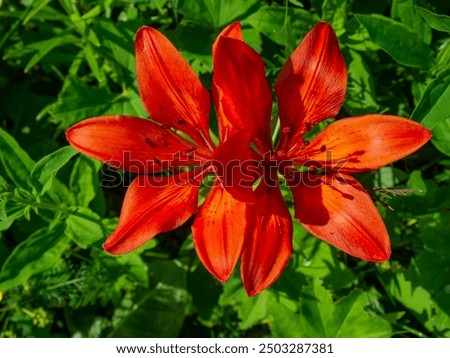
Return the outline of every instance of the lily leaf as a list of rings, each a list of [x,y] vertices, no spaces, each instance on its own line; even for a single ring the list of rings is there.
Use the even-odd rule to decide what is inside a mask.
[[[44,157],[38,161],[32,170],[30,177],[31,182],[34,187],[38,190],[41,195],[48,191],[51,187],[53,179],[56,175],[59,169],[67,163],[77,152],[71,146],[67,146],[61,148],[54,152]]]
[[[418,121],[433,132],[433,136],[431,140],[435,147],[446,155],[450,156],[450,101],[447,99],[450,98],[450,69],[440,72],[434,80],[427,86],[423,95],[418,105],[412,114],[412,118],[417,121]]]
[[[391,328],[388,322],[376,315],[370,313],[365,309],[369,303],[367,294],[359,290],[355,290],[347,296],[336,302],[333,302],[330,292],[323,288],[319,281],[315,280],[312,286],[303,290],[302,300],[298,316],[293,314],[291,309],[278,305],[273,306],[271,311],[277,319],[273,320],[272,327],[273,334],[278,337],[326,337],[331,338],[354,337],[389,337],[391,333]]]
[[[13,182],[20,188],[30,188],[28,181],[31,171],[35,163],[29,156],[20,146],[15,139],[0,127],[0,160],[6,173]]]
[[[47,228],[43,228],[35,232],[15,248],[3,266],[0,275],[0,291],[5,291],[24,283],[27,279],[33,275],[46,270],[50,268],[60,259],[61,255],[67,247],[69,243],[69,239],[64,236],[64,228],[62,224],[50,230]]]
[[[436,14],[428,10],[418,6],[415,6],[415,8],[419,14],[423,17],[432,28],[438,30],[438,31],[449,32],[450,34],[450,16]]]
[[[379,46],[385,51],[397,62],[402,65],[419,68],[427,70],[432,62],[431,55],[432,53],[430,47],[426,45],[414,31],[408,27],[402,24],[384,16],[375,14],[370,15],[360,14],[355,14],[357,21],[366,28],[372,41]]]

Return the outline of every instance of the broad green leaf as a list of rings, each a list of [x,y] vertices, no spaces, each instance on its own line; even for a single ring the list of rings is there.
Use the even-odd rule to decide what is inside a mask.
[[[172,261],[161,261],[149,266],[151,289],[147,289],[139,295],[135,303],[124,301],[124,307],[117,309],[114,314],[113,321],[115,329],[110,333],[109,337],[166,337],[168,338],[177,336],[181,328],[188,311],[191,302],[191,298],[186,290],[186,272]]]
[[[437,30],[450,33],[450,16],[444,15],[436,14],[424,8],[417,6],[415,6],[415,7],[417,11],[426,21],[431,27]]]
[[[44,228],[38,230],[17,246],[15,248],[3,266],[0,275],[0,291],[5,291],[22,284],[33,275],[51,268],[60,258],[62,254],[69,244],[69,239],[64,236],[64,227],[60,225],[51,230]]]
[[[416,280],[412,280],[402,272],[395,275],[388,283],[387,289],[390,294],[410,311],[419,321],[423,323],[430,332],[434,332],[434,336],[449,336],[448,325],[447,325],[450,321],[450,312],[448,312],[448,302],[447,305],[447,313],[435,302],[433,295],[419,284]],[[449,295],[445,291],[441,291],[444,297]],[[430,258],[433,262],[433,257]],[[430,279],[433,281],[434,277]]]
[[[3,210],[2,214],[5,216],[0,217],[0,232],[5,231],[12,225],[14,221],[24,216],[24,205],[19,204],[11,201],[6,201],[0,197],[0,206],[4,205],[3,206]]]
[[[373,76],[369,67],[366,63],[361,55],[356,51],[349,49],[348,51],[344,51],[344,56],[347,58],[348,74],[347,96],[344,105],[347,111],[352,115],[359,115],[371,113],[377,113],[379,107],[376,98],[375,87],[373,81]]]
[[[367,338],[372,337],[389,337],[391,333],[391,327],[385,320],[373,313],[368,312],[365,308],[370,304],[366,293],[356,290],[338,301],[334,303],[329,291],[322,287],[319,281],[315,280],[312,287],[308,288],[303,291],[302,299],[298,313],[294,315],[287,309],[280,305],[273,306],[271,311],[274,317],[271,327],[274,335],[280,337],[323,337],[332,338],[355,337]]]
[[[328,283],[334,287],[347,287],[355,282],[356,278],[352,271],[343,263],[337,260],[334,250],[331,246],[309,235],[301,241],[300,248],[302,251],[302,255],[299,255],[297,265],[295,271],[309,277],[324,279],[326,283]]]
[[[74,164],[70,179],[69,187],[71,192],[75,196],[77,205],[84,207],[88,207],[89,205],[99,193],[100,187],[99,175],[98,173],[101,167],[101,163],[84,156],[79,156]]]
[[[412,114],[412,118],[417,121],[418,121],[433,132],[432,143],[443,153],[450,156],[450,77],[450,70],[444,70],[437,75],[437,76],[427,87],[420,102]]]
[[[244,20],[242,24],[248,24],[261,33],[269,38],[276,43],[283,46],[288,46],[287,51],[291,51],[299,44],[301,40],[306,34],[315,25],[319,18],[306,10],[293,8],[286,8],[274,5],[272,6],[263,6],[257,11]]]
[[[192,272],[189,272],[187,278],[187,287],[192,296],[192,302],[194,310],[199,316],[201,320],[205,325],[210,326],[214,325],[220,319],[217,313],[217,308],[219,297],[223,289],[222,284],[217,281],[202,265],[198,265],[196,269]]]
[[[392,19],[401,22],[416,32],[422,39],[425,43],[430,44],[432,39],[432,32],[430,27],[417,12],[414,7],[414,5],[422,1],[418,0],[393,0],[391,11],[391,15]]]
[[[331,25],[338,36],[342,34],[345,30],[344,26],[347,18],[348,5],[346,0],[342,1],[343,0],[324,0],[322,4],[322,20],[326,21]]]
[[[413,30],[404,25],[384,16],[376,14],[369,15],[359,14],[354,14],[359,23],[365,27],[369,33],[371,40],[389,54],[398,63],[406,66],[415,67],[428,70],[432,60],[430,47],[427,46]]]
[[[128,115],[142,117],[147,117],[139,96],[133,89],[128,89],[127,93],[118,94],[110,92],[106,87],[98,88],[91,87],[84,83],[74,77],[69,77],[66,81],[64,87],[59,96],[58,101],[47,108],[51,116],[51,120],[56,123],[61,123],[62,127],[66,129],[72,125],[84,119],[97,116],[109,114],[120,115]]]
[[[66,227],[65,234],[69,237],[81,248],[88,248],[96,242],[106,238],[106,234],[102,225],[101,219],[99,215],[86,208],[79,207],[77,208],[72,208],[70,214],[66,220]]]
[[[218,29],[236,20],[241,18],[259,6],[260,1],[256,0],[240,1],[242,0],[181,0],[178,9],[179,12],[185,15],[188,19],[197,21],[197,22],[202,23],[206,22],[211,25],[211,28]]]
[[[366,28],[359,23],[356,18],[352,17],[345,22],[345,32],[340,36],[339,41],[341,45],[357,51],[376,51],[380,49],[377,45],[373,43]]]
[[[0,159],[7,174],[14,184],[21,188],[29,188],[28,180],[32,169],[35,164],[33,160],[29,156],[20,146],[15,139],[2,129],[0,127]]]
[[[57,173],[77,152],[71,146],[67,146],[61,148],[50,154],[44,157],[38,161],[32,170],[30,177],[31,182],[34,187],[38,190],[40,194],[44,194],[46,192],[51,188],[53,180]]]

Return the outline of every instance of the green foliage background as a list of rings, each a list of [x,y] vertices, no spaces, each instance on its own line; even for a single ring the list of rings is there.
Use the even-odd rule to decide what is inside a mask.
[[[0,337],[450,337],[450,22],[448,1],[442,0],[309,0],[135,0],[79,0],[0,1],[0,292]],[[146,117],[136,86],[133,40],[136,30],[144,24],[158,28],[172,40],[209,88],[212,70],[211,45],[222,28],[234,20],[241,20],[246,41],[262,54],[272,83],[281,66],[309,29],[320,20],[328,21],[335,28],[350,72],[347,99],[339,117],[369,113],[389,113],[413,118],[433,131],[433,142],[408,158],[380,170],[359,176],[365,187],[373,192],[392,238],[392,260],[378,265],[353,259],[315,238],[295,223],[294,241],[295,253],[279,282],[253,299],[246,297],[237,271],[224,286],[205,271],[195,254],[188,225],[154,239],[137,252],[119,257],[106,255],[100,245],[116,225],[125,185],[100,186],[102,178],[114,176],[117,183],[130,181],[127,173],[112,172],[67,146],[63,131],[84,118],[108,114],[125,114]],[[395,195],[403,193],[386,188],[413,189],[407,196]]]

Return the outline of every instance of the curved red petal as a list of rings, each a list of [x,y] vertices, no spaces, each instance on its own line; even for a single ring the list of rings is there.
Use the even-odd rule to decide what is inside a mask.
[[[76,149],[82,153],[106,163],[113,167],[139,173],[146,173],[164,170],[172,166],[184,166],[197,164],[200,160],[205,151],[201,148],[197,148],[173,132],[145,119],[127,116],[105,116],[85,120],[73,126],[66,131],[67,140]]]
[[[246,132],[237,132],[228,139],[217,147],[214,152],[212,165],[217,179],[225,190],[233,196],[236,200],[250,202],[254,202],[254,196],[253,185],[261,175],[260,157],[250,148],[250,135]]]
[[[390,255],[390,243],[388,234],[379,212],[368,194],[360,184],[351,176],[343,175],[338,178],[330,176],[319,176],[310,174],[301,184],[291,187],[294,200],[295,216],[306,229],[317,237],[351,255],[367,261],[377,262],[387,260]]]
[[[249,296],[254,296],[269,286],[279,277],[286,266],[292,254],[292,219],[281,194],[280,189],[277,185],[273,187],[267,186],[263,179],[255,192],[256,202],[248,213],[248,223],[246,236],[242,252],[241,267],[241,273],[245,288]]]
[[[202,85],[198,77],[179,52],[165,36],[151,27],[143,26],[137,31],[135,42],[137,77],[141,98],[148,112],[154,121],[173,127],[187,134],[198,143],[212,148],[209,132],[210,97],[208,92]]]
[[[234,22],[229,25],[222,30],[214,43],[212,48],[213,58],[215,57],[215,52],[219,39],[223,37],[233,38],[238,40],[243,41],[243,38],[241,26],[239,22]]]
[[[178,227],[188,220],[197,211],[198,195],[198,185],[192,184],[185,172],[184,176],[155,178],[140,176],[134,180],[126,192],[117,228],[103,245],[104,249],[111,254],[123,254],[132,251],[141,246],[158,234],[172,230]]]
[[[275,90],[278,100],[280,119],[281,123],[280,142],[287,146],[281,149],[288,150],[293,141],[299,139],[313,126],[323,120],[337,115],[344,101],[347,82],[347,68],[339,48],[338,40],[331,26],[321,21],[306,36],[283,67],[276,81]]]
[[[241,130],[250,132],[256,140],[255,144],[264,152],[271,149],[270,123],[272,102],[272,94],[265,75],[264,65],[260,55],[242,41],[234,38],[220,37],[215,48],[214,61],[213,86],[212,84],[213,97],[219,121],[222,142],[236,131]]]
[[[431,132],[416,122],[400,117],[385,115],[366,115],[366,116],[347,118],[336,121],[320,132],[302,152],[302,158],[298,158],[296,162],[306,161],[320,162],[327,170],[345,172],[359,172],[377,169],[402,158],[414,152],[424,145],[431,137]]]
[[[209,272],[222,282],[228,280],[239,258],[243,244],[246,225],[246,218],[247,204],[236,200],[216,182],[206,200],[201,207],[195,218],[192,228],[194,242],[197,253],[200,259]]]

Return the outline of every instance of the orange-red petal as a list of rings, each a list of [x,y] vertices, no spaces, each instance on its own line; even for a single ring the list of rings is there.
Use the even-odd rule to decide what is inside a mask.
[[[189,174],[184,172],[182,176],[153,178],[139,175],[132,183],[126,192],[117,228],[106,241],[103,246],[106,251],[112,254],[123,254],[132,251],[141,246],[158,234],[172,230],[178,227],[188,220],[197,210],[198,185],[192,184],[188,179]]]
[[[245,233],[247,204],[235,199],[216,181],[207,198],[201,207],[195,218],[192,228],[194,242],[197,253],[200,259],[209,272],[214,275],[217,279],[223,282],[227,280],[232,272],[240,255]]]
[[[276,81],[275,89],[278,100],[280,118],[281,122],[280,143],[284,143],[287,147],[279,149],[289,150],[288,146],[292,145],[294,141],[302,137],[312,126],[325,119],[336,116],[343,104],[346,91],[347,79],[347,72],[346,65],[340,51],[337,38],[331,26],[321,21],[307,35],[288,60],[282,69]]]
[[[202,148],[197,148],[173,132],[145,119],[127,116],[105,116],[85,120],[69,128],[66,133],[67,140],[76,149],[82,153],[106,163],[113,167],[139,173],[146,173],[164,170],[171,166],[186,165],[191,165],[201,161],[199,157],[195,157],[195,153],[202,152]]]
[[[241,26],[239,22],[234,22],[229,25],[223,29],[217,37],[214,43],[212,48],[213,58],[215,57],[215,50],[218,42],[221,37],[226,37],[233,38],[238,40],[243,41],[243,37],[242,30]]]
[[[217,114],[219,119],[220,130],[223,141],[237,131],[242,130],[250,132],[256,139],[255,143],[261,151],[271,150],[270,124],[272,101],[272,94],[265,75],[264,64],[259,54],[241,40],[228,37],[221,37],[217,42],[214,55],[214,67],[212,91]]]
[[[295,161],[299,163],[305,160],[320,163],[327,171],[352,173],[377,169],[402,158],[412,153],[424,145],[431,137],[431,132],[416,122],[400,117],[385,115],[366,115],[366,116],[346,118],[336,121],[320,132],[302,152],[302,157]]]
[[[379,212],[365,189],[351,176],[343,175],[338,178],[331,176],[310,175],[308,177],[304,176],[303,182],[291,188],[294,200],[295,216],[306,229],[317,237],[351,255],[364,260],[375,262],[387,260],[390,255],[390,243],[388,234]]]
[[[209,133],[209,123],[210,97],[208,92],[202,85],[198,77],[179,52],[167,38],[158,31],[150,27],[144,26],[137,31],[135,42],[137,77],[141,98],[148,112],[154,121],[176,128],[187,134],[199,144],[211,144]]]
[[[249,296],[254,296],[269,286],[279,277],[286,266],[292,254],[292,219],[281,194],[280,189],[277,185],[272,187],[265,184],[264,177],[255,192],[256,202],[252,207],[252,210],[248,212],[248,223],[246,236],[242,252],[241,267],[241,273],[245,288]]]
[[[250,148],[250,135],[246,132],[236,132],[228,139],[217,147],[213,155],[213,160],[214,170],[217,179],[225,190],[233,196],[236,200],[250,202],[254,202],[254,196],[253,185],[260,176],[262,171],[258,155]]]

